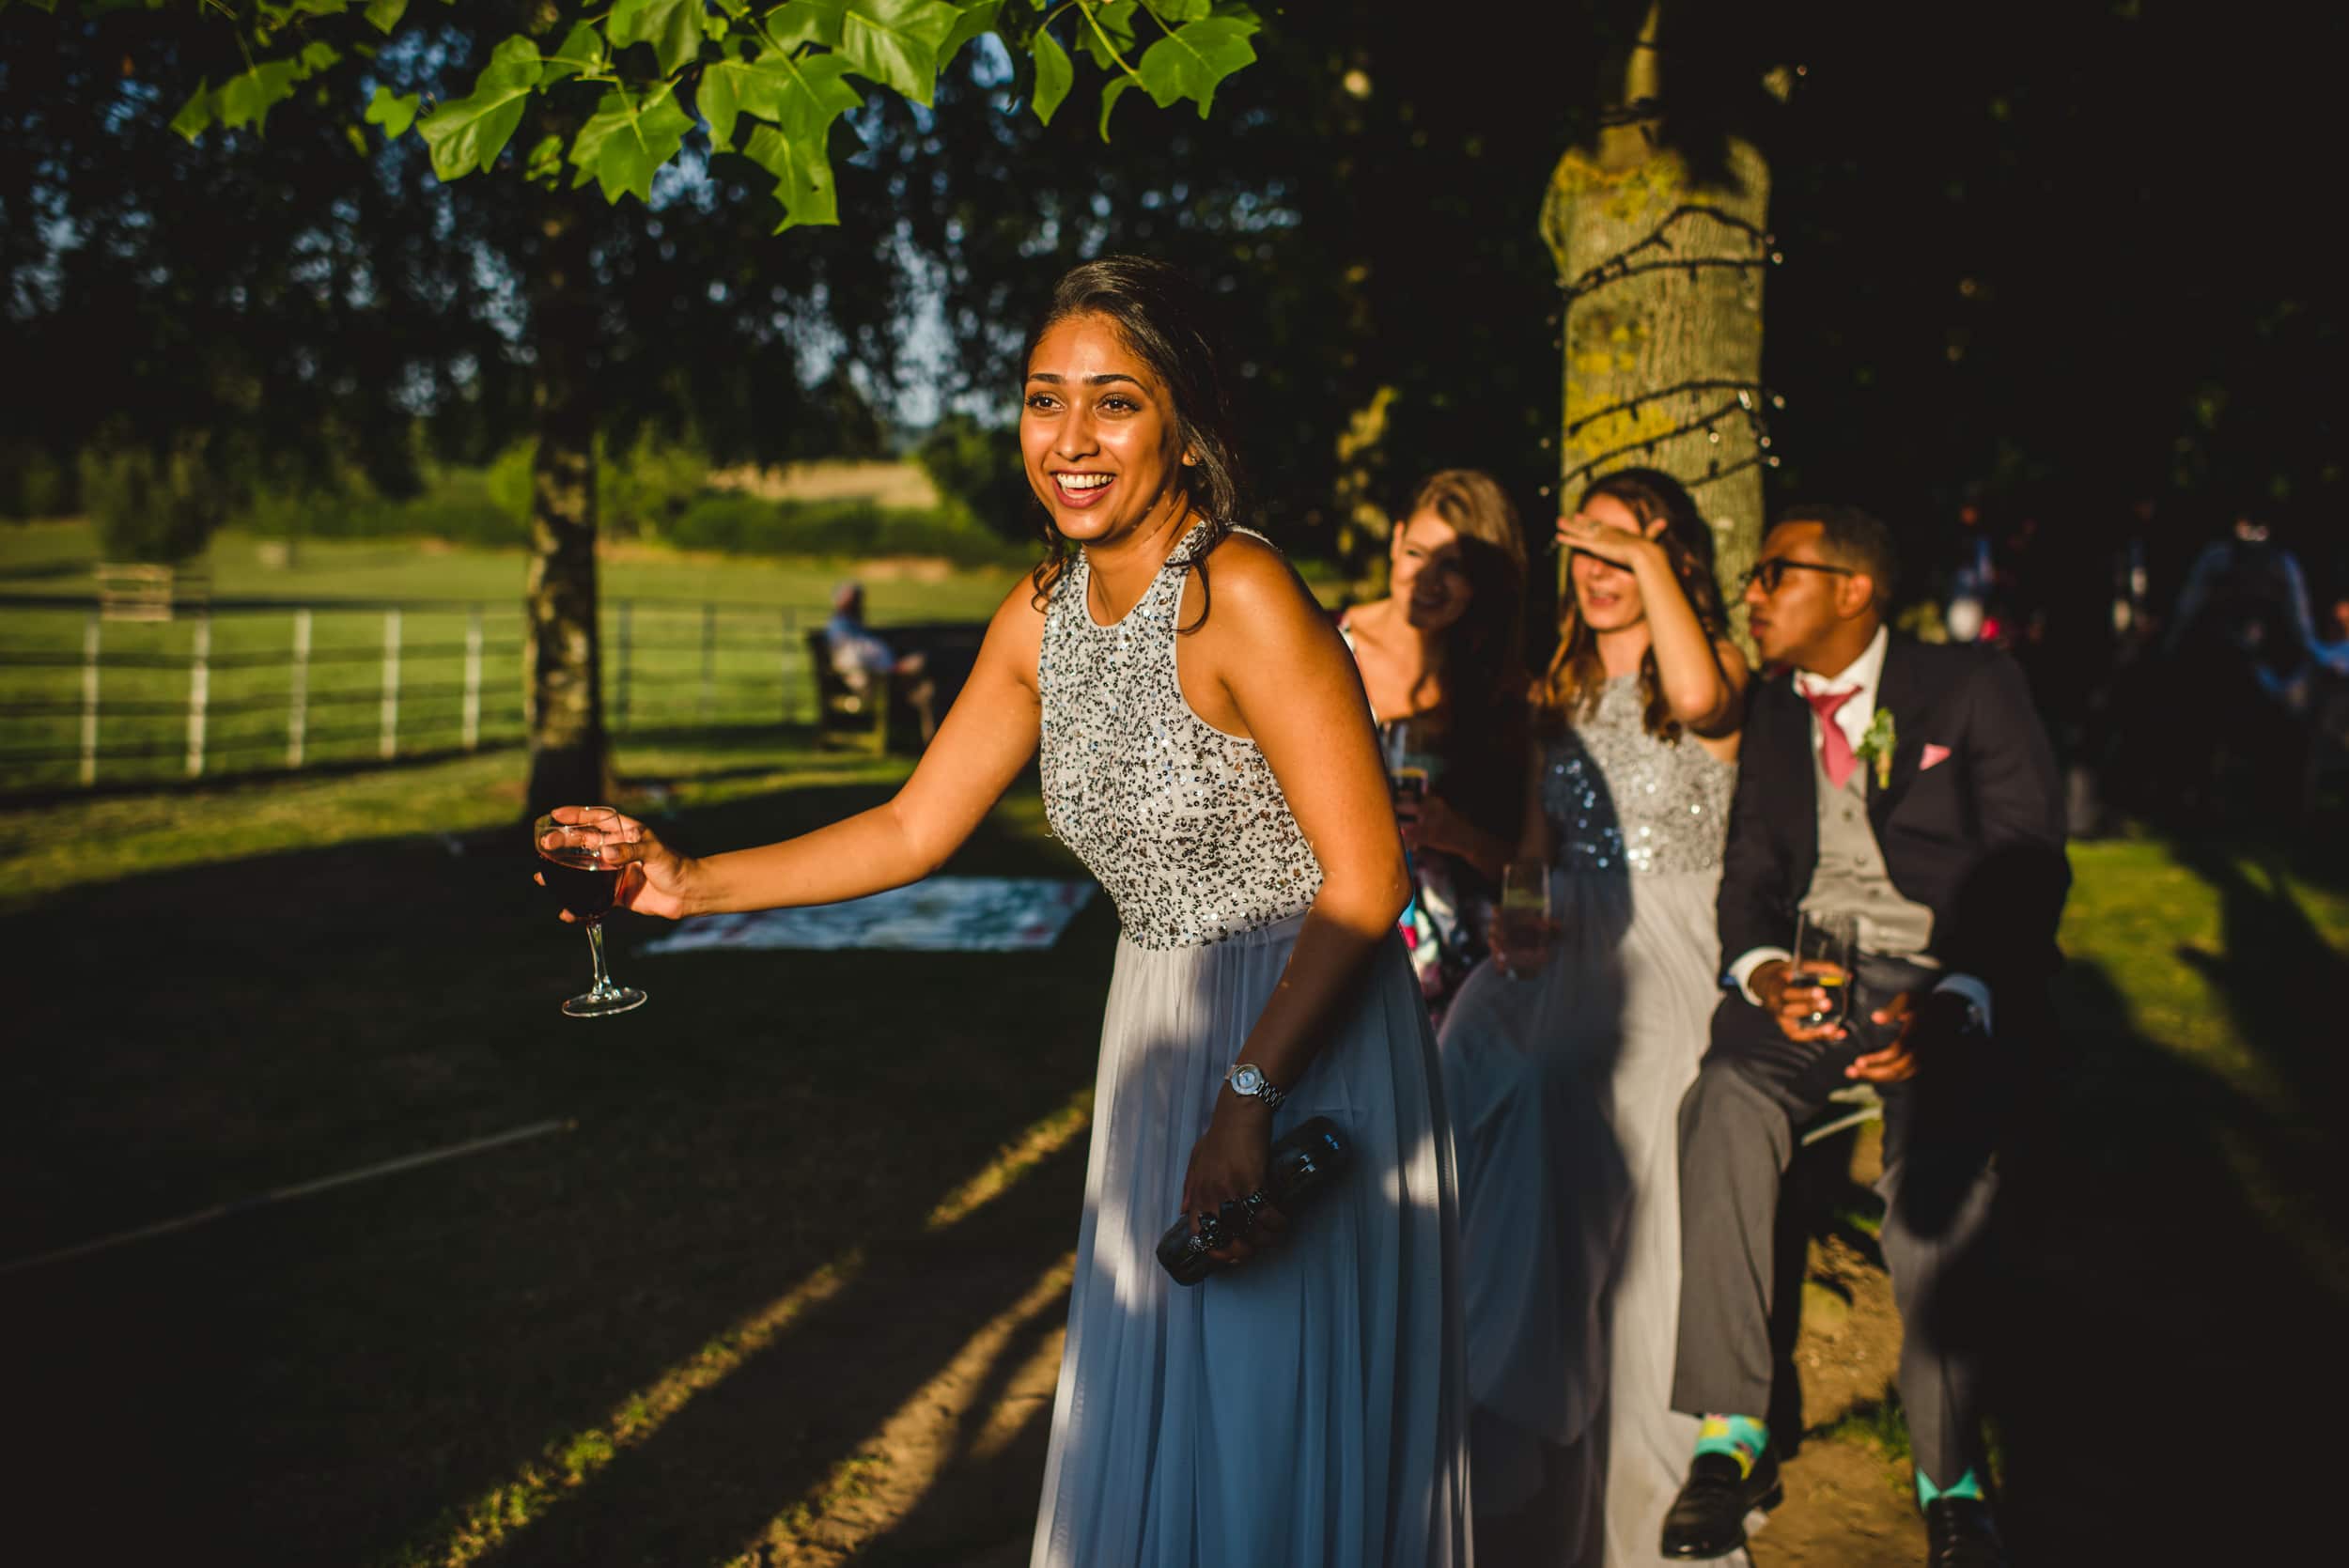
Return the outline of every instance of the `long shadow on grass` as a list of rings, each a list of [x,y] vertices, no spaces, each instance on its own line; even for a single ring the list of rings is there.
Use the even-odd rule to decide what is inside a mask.
[[[2286,1499],[2314,1496],[2300,1485],[2314,1452],[2295,1439],[2298,1423],[2271,1423],[2277,1408],[2326,1409],[2341,1395],[2341,1358],[2329,1351],[2342,1303],[2310,1253],[2272,1222],[2248,1161],[2295,1133],[2222,1078],[2134,1030],[2126,1000],[2098,965],[2073,964],[2059,980],[2057,1001],[2071,1072],[2042,1077],[2005,1161],[1999,1208],[2008,1287],[1991,1398],[2003,1447],[2006,1523],[2022,1563],[2112,1561],[2155,1540],[2165,1560],[2245,1562],[2298,1537]]]
[[[869,1250],[863,1281],[798,1326],[809,1334],[697,1397],[646,1451],[628,1451],[550,1514],[529,1560],[683,1560],[731,1550],[925,1380],[971,1331],[1066,1250],[1079,1203],[1072,1171],[1043,1167],[969,1225],[905,1250],[940,1197],[1090,1078],[1112,919],[1097,904],[1050,955],[635,954],[652,926],[625,923],[613,941],[614,970],[653,994],[638,1013],[586,1024],[554,1011],[587,977],[585,942],[552,920],[521,854],[452,857],[426,837],[257,858],[81,889],[0,921],[0,946],[21,961],[0,1121],[0,1250],[14,1258],[292,1182],[561,1114],[579,1131],[284,1205],[8,1280],[0,1296],[20,1445],[10,1545],[59,1544],[27,1560],[128,1560],[172,1549],[247,1563],[366,1561],[508,1481],[557,1438],[606,1423],[618,1403],[853,1246]],[[770,839],[879,800],[884,789],[788,790],[688,818],[681,836],[707,846]],[[1064,871],[1050,852],[990,829],[956,869]],[[864,1365],[866,1324],[900,1336]]]

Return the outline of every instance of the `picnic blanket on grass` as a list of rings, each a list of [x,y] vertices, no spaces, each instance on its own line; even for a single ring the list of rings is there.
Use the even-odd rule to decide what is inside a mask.
[[[822,950],[883,949],[924,951],[1039,951],[1050,948],[1097,889],[1092,880],[971,877],[939,877],[867,897],[833,905],[699,917],[682,923],[675,932],[636,950],[650,955],[727,948]]]

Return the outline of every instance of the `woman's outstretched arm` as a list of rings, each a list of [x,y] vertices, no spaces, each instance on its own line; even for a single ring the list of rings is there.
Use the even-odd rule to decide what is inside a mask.
[[[665,917],[837,902],[904,885],[932,873],[960,846],[1035,751],[1041,726],[1035,675],[1043,620],[1023,580],[997,609],[968,682],[906,784],[886,803],[790,840],[707,857],[680,857],[634,819],[623,819],[626,843],[607,848],[607,858],[627,865],[617,902],[641,913]]]

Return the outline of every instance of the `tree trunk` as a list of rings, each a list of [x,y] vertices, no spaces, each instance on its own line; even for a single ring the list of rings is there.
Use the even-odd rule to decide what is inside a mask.
[[[1735,608],[1735,584],[1757,553],[1763,520],[1762,467],[1772,466],[1766,420],[1775,404],[1761,384],[1763,273],[1773,257],[1766,227],[1768,169],[1759,151],[1741,140],[1729,142],[1719,182],[1700,183],[1684,157],[1660,143],[1656,9],[1652,10],[1626,77],[1625,104],[1595,147],[1568,150],[1553,174],[1540,221],[1565,294],[1563,401],[1560,507],[1569,507],[1591,480],[1629,465],[1659,468],[1685,483],[1715,532],[1718,576]]]
[[[597,425],[593,366],[597,322],[590,269],[590,230],[566,194],[547,197],[543,247],[532,288],[537,442],[533,470],[532,525],[534,554],[528,576],[527,709],[532,755],[526,810],[535,815],[560,803],[594,803],[609,798],[608,750],[601,706],[596,557],[597,506],[594,439]]]

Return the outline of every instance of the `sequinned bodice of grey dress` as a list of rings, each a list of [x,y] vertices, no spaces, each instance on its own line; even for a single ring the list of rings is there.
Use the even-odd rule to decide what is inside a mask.
[[[1542,800],[1558,847],[1557,863],[1566,872],[1609,875],[1695,872],[1714,869],[1721,861],[1736,768],[1714,757],[1692,735],[1668,743],[1648,733],[1642,718],[1645,706],[1637,675],[1609,680],[1595,708],[1545,746]]]
[[[1047,821],[1109,891],[1128,940],[1143,948],[1164,949],[1215,942],[1304,911],[1319,889],[1323,873],[1262,753],[1253,742],[1218,731],[1195,715],[1181,692],[1176,675],[1177,623],[1186,570],[1168,566],[1121,622],[1101,627],[1088,609],[1089,564],[1081,551],[1050,591],[1039,662],[1042,718],[1040,766]],[[1182,559],[1190,537],[1173,554]]]

